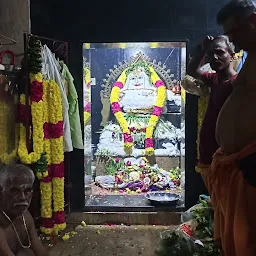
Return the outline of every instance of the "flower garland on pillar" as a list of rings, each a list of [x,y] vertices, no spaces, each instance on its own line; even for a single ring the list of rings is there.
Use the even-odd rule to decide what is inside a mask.
[[[154,151],[153,134],[156,126],[162,113],[166,98],[166,88],[163,82],[151,66],[149,70],[150,72],[151,79],[157,90],[157,99],[153,109],[153,111],[148,124],[146,131],[145,147],[146,155],[153,155]],[[121,127],[124,137],[124,149],[126,153],[131,154],[133,147],[133,139],[127,122],[122,112],[119,101],[119,95],[121,90],[124,86],[127,76],[127,70],[124,70],[116,82],[115,82],[111,92],[110,99],[112,110],[118,122]]]

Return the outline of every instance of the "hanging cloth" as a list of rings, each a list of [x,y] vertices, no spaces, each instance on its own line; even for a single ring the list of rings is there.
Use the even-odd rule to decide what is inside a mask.
[[[62,62],[61,61],[62,71],[62,76],[65,80],[68,93],[68,97],[69,109],[68,114],[69,112],[69,117],[71,132],[71,136],[74,149],[75,148],[79,149],[83,149],[84,148],[83,144],[82,133],[80,118],[79,111],[78,97],[76,89],[74,83],[74,79],[71,74],[67,66]]]
[[[43,75],[46,75],[48,79],[53,80],[58,84],[61,92],[62,100],[63,115],[64,137],[64,150],[65,152],[69,152],[73,151],[70,126],[69,116],[68,111],[69,113],[69,105],[66,93],[65,86],[64,86],[58,66],[58,63],[56,59],[50,49],[45,45],[44,44],[43,51]]]

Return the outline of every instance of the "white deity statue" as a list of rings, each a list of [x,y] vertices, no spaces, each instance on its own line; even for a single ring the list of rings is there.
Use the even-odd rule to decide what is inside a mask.
[[[157,88],[153,85],[151,80],[145,71],[143,67],[139,67],[128,74],[126,81],[122,90],[120,94],[120,105],[125,113],[151,113],[153,109],[157,96]]]
[[[151,79],[151,73],[149,65],[144,62],[134,63],[126,69],[126,77],[123,88],[120,90],[119,97],[119,103],[132,135],[134,144],[134,148],[132,154],[135,157],[143,156],[145,147],[144,142],[145,144],[146,129],[158,97],[157,88],[153,83]],[[155,128],[154,135],[154,139],[161,141],[158,148],[154,151],[156,156],[175,156],[179,155],[179,151],[177,147],[177,141],[180,140],[179,131],[172,123],[164,118],[161,117]],[[101,133],[98,145],[97,146],[97,152],[107,151],[114,156],[125,156],[127,155],[124,149],[124,143],[122,137],[122,130],[118,123],[114,120],[105,126]],[[163,115],[165,112],[165,108],[163,108]]]

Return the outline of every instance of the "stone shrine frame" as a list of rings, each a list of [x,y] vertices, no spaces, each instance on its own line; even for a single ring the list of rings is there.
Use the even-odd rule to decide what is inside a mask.
[[[179,206],[183,206],[184,202],[185,182],[185,94],[180,87],[180,82],[185,75],[186,63],[186,42],[155,42],[151,43],[107,43],[83,44],[84,72],[84,110],[85,126],[84,130],[85,138],[85,193],[88,205],[96,205],[102,199],[107,205],[111,205],[111,197],[135,197],[145,200],[145,194],[151,191],[168,191],[180,196]],[[147,155],[147,126],[157,107],[156,103],[161,101],[157,82],[153,82],[155,76],[164,83],[166,98],[153,132],[153,155]],[[119,101],[118,105],[132,138],[132,151],[127,153],[124,146],[126,137],[123,126],[113,108],[114,86],[120,81],[124,81],[117,97]],[[149,204],[146,199],[145,204]]]

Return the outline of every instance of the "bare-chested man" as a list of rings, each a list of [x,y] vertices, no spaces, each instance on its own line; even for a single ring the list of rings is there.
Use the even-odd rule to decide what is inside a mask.
[[[35,179],[33,172],[30,168],[20,164],[14,165],[6,165],[0,172],[0,256],[46,256],[48,255],[40,240],[36,231],[33,219],[31,215],[27,210],[30,204],[32,196],[34,179]]]
[[[255,0],[232,0],[220,11],[217,18],[218,24],[223,26],[225,34],[237,45],[248,52],[248,57],[234,84],[233,90],[230,96],[225,103],[219,114],[216,126],[216,138],[220,148],[214,155],[208,178],[212,185],[210,193],[215,197],[214,203],[215,215],[215,233],[220,236],[222,246],[225,256],[256,256],[256,223],[255,219],[256,205],[256,109],[255,105],[256,103],[256,4]]]

